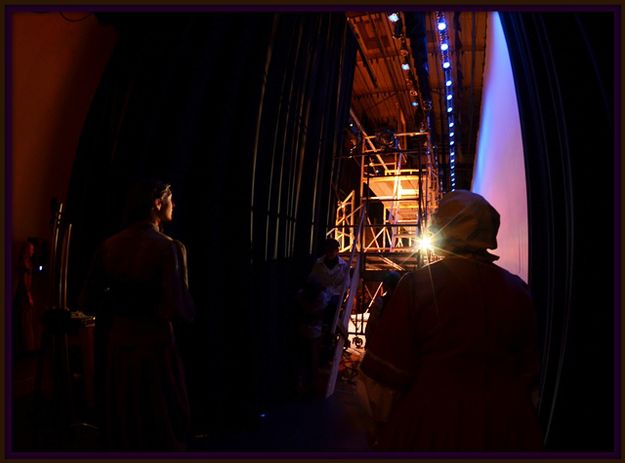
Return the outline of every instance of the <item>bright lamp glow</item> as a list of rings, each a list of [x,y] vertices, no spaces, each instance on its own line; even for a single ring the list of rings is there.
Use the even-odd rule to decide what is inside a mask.
[[[449,125],[450,128],[454,127],[454,122],[450,122]]]
[[[447,96],[447,99],[448,101],[452,99],[452,95],[451,94]]]
[[[452,81],[451,80],[447,80],[446,82],[446,86],[448,87],[452,85]]]
[[[449,47],[447,43],[445,43],[441,44],[441,47],[440,47],[442,51],[447,51]]]
[[[438,23],[438,30],[441,31],[445,30],[446,28],[447,27],[445,22],[443,21],[442,21]]]
[[[429,236],[423,235],[425,236],[423,236],[417,240],[417,249],[420,251],[433,251],[434,249],[432,238]]]
[[[448,62],[444,62],[443,64],[443,68],[446,69],[448,69],[450,67],[450,63]]]
[[[411,103],[413,107],[419,106],[418,105],[418,103],[414,101]]]
[[[453,131],[449,133],[450,138],[451,137],[454,137],[455,133],[455,131],[454,133]]]
[[[410,65],[408,63],[404,63],[401,65],[402,69],[406,71],[410,69]]]
[[[389,15],[388,14],[388,19],[392,22],[394,23],[398,21],[399,19],[399,15],[397,13],[393,13]]]

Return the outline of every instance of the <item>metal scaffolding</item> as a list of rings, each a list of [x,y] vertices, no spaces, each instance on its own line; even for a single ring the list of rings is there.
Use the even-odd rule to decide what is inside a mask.
[[[437,259],[430,251],[420,248],[420,243],[429,223],[430,218],[438,203],[440,196],[437,161],[433,153],[429,131],[396,133],[391,139],[382,140],[379,135],[368,135],[352,112],[352,121],[359,131],[361,143],[349,154],[340,156],[339,162],[356,162],[360,171],[360,180],[337,204],[335,225],[326,235],[339,241],[341,255],[360,267],[352,271],[359,281],[354,283],[337,321],[347,328],[350,343],[357,348],[364,346],[364,334],[369,313],[373,305],[380,302],[383,289],[382,280],[386,272],[393,270],[402,273],[414,270]],[[352,251],[359,255],[356,260]]]

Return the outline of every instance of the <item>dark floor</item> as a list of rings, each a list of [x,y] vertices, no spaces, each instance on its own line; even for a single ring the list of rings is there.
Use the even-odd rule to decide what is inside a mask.
[[[190,452],[333,452],[368,452],[362,415],[357,403],[353,381],[339,381],[335,393],[329,398],[291,398],[266,410],[257,416],[255,425],[207,431],[196,430],[189,447]],[[13,375],[12,431],[13,451],[18,452],[70,452],[74,451],[83,452],[100,451],[99,430],[88,425],[92,421],[87,410],[76,409],[70,426],[59,418],[67,414],[60,400],[36,400],[34,392],[38,357],[34,355],[16,360]]]

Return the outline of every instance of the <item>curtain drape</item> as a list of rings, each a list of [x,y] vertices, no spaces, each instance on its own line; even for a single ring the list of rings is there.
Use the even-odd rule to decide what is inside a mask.
[[[615,251],[619,237],[615,232],[615,203],[619,155],[614,143],[614,63],[618,61],[614,48],[615,19],[618,14],[605,11],[577,13],[502,13],[501,17],[511,57],[522,127],[528,192],[529,244],[529,283],[537,303],[542,341],[543,364],[540,415],[546,436],[546,449],[564,451],[608,451],[615,448],[615,328],[618,310],[614,280],[618,255]]]
[[[179,342],[186,362],[192,404],[198,421],[237,420],[278,399],[286,391],[289,377],[292,310],[291,297],[301,283],[333,217],[336,198],[332,196],[333,158],[342,145],[342,132],[348,118],[356,45],[343,14],[201,13],[140,13],[101,15],[100,20],[114,23],[120,30],[120,40],[100,84],[85,125],[74,164],[67,203],[67,218],[73,225],[69,288],[70,301],[75,300],[96,245],[123,227],[123,207],[127,189],[137,177],[152,176],[171,181],[174,193],[174,220],[164,231],[187,244],[189,256],[190,287],[199,311],[194,325],[179,327]]]

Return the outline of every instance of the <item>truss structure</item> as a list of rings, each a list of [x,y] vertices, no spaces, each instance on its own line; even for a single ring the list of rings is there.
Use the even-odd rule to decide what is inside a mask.
[[[420,248],[421,239],[427,228],[431,216],[437,206],[441,194],[436,157],[433,153],[429,132],[425,130],[414,132],[396,133],[391,141],[382,142],[379,136],[367,134],[352,111],[352,120],[359,132],[361,143],[348,155],[343,155],[338,161],[356,163],[361,174],[358,182],[337,204],[335,225],[326,235],[339,240],[342,257],[348,257],[354,249],[359,256],[358,263],[360,280],[351,311],[348,330],[352,343],[359,347],[364,343],[363,337],[369,312],[374,304],[379,303],[383,292],[382,280],[387,271],[396,271],[402,274],[420,267],[437,259],[431,252]],[[363,222],[360,233],[357,232],[361,218]]]

